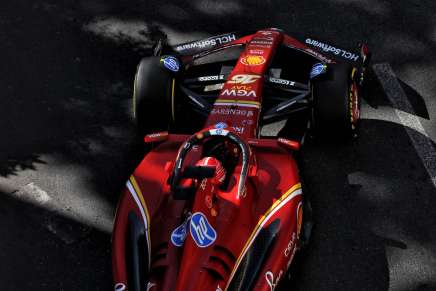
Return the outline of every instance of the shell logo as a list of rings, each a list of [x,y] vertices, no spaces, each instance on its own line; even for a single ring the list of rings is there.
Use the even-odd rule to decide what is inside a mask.
[[[245,65],[252,66],[261,65],[265,63],[265,59],[263,56],[255,55],[247,55],[241,59],[241,63]]]

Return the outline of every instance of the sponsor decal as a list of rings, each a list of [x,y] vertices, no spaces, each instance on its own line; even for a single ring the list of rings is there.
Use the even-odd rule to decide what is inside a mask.
[[[188,225],[190,217],[188,217],[182,224],[175,229],[173,231],[171,234],[171,242],[177,247],[181,247],[186,239],[188,231]]]
[[[207,92],[220,90],[224,87],[224,83],[222,83],[218,84],[208,85],[204,87],[204,92]]]
[[[266,60],[265,59],[263,56],[255,55],[247,55],[241,59],[241,63],[248,66],[255,66],[264,64]]]
[[[229,132],[228,130],[220,129],[211,129],[213,130],[209,130],[210,135],[215,136],[226,136]]]
[[[236,35],[234,34],[230,34],[228,35],[220,36],[194,42],[180,45],[175,48],[176,51],[180,51],[192,49],[201,49],[209,47],[213,47],[213,46],[226,44],[236,40]]]
[[[152,288],[156,286],[157,286],[157,284],[150,282],[147,283],[146,291],[148,291]]]
[[[116,285],[115,283],[114,290],[115,291],[122,291],[127,290],[126,287],[127,286],[123,283],[117,283]]]
[[[250,42],[250,45],[258,46],[259,45],[263,45],[269,47],[274,43],[272,41],[264,40],[254,40]]]
[[[202,82],[211,81],[223,80],[224,79],[224,75],[215,75],[211,76],[206,76],[200,77],[199,76],[198,81]]]
[[[250,91],[246,90],[245,90],[226,89],[221,93],[221,95],[225,96],[229,96],[246,97],[257,97],[256,92],[253,90]]]
[[[281,269],[277,277],[275,278],[274,279],[274,275],[271,271],[267,271],[265,274],[265,278],[267,283],[270,288],[270,291],[274,291],[276,288],[283,274],[283,272]]]
[[[269,41],[273,41],[274,39],[273,37],[269,36],[264,36],[260,37],[256,37],[255,40],[256,41],[260,40],[261,42],[262,40]]]
[[[144,138],[144,142],[147,143],[157,142],[165,140],[168,136],[168,132],[157,132],[159,133],[154,133],[146,135]]]
[[[264,54],[264,50],[258,49],[250,49],[248,52],[251,54],[258,55],[262,55]]]
[[[164,135],[163,133],[153,133],[155,134],[150,134],[146,136],[150,138],[155,138],[160,137]]]
[[[149,138],[156,138],[163,137],[168,135],[168,132],[157,132],[159,133],[155,133],[149,134],[146,136]]]
[[[294,247],[288,261],[286,267],[287,265],[288,270],[290,266],[296,253],[297,249],[297,247]]]
[[[255,82],[262,77],[260,75],[244,74],[237,74],[239,75],[235,75],[227,82],[230,84],[241,84],[245,85],[247,84],[251,84]]]
[[[291,81],[283,79],[276,78],[270,77],[268,80],[269,82],[283,85],[294,86],[295,84],[295,82],[293,81]]]
[[[315,64],[314,64],[311,70],[310,74],[310,78],[312,79],[317,76],[326,72],[327,66],[325,64],[321,63],[317,63]]]
[[[321,54],[311,49],[306,49],[306,53],[307,52],[311,54],[316,57],[322,61],[327,63],[331,63],[333,61],[328,58],[327,58]]]
[[[217,237],[216,231],[214,229],[209,223],[205,215],[201,212],[197,212],[192,215],[190,223],[190,232],[193,239],[197,246],[204,248],[209,246],[214,243]]]
[[[285,257],[287,258],[291,253],[291,252],[295,246],[296,239],[296,235],[294,231],[292,234],[292,235],[291,239],[288,244],[284,252]]]
[[[180,69],[180,65],[179,60],[172,56],[165,56],[160,59],[160,61],[163,63],[164,67],[173,72],[178,72]]]
[[[215,128],[220,129],[224,129],[228,127],[228,126],[227,124],[223,122],[220,122],[216,124],[215,127]]]
[[[254,124],[253,120],[249,119],[248,120],[244,120],[242,121],[242,125],[250,125]]]
[[[260,33],[263,35],[271,35],[274,33],[270,31],[261,31]]]
[[[232,126],[233,130],[239,134],[243,134],[245,129],[244,127],[238,127],[234,126],[233,128]]]
[[[359,59],[359,55],[355,54],[339,48],[337,48],[328,44],[315,40],[308,38],[305,41],[305,43],[321,49],[325,52],[330,52],[336,55],[353,61],[357,61]]]
[[[248,91],[252,90],[252,86],[246,85],[235,85],[233,86],[229,89],[236,90],[244,90]]]
[[[240,109],[221,108],[214,108],[211,113],[213,114],[226,115],[230,115],[243,116],[250,117],[254,115],[253,111]]]
[[[259,48],[263,48],[270,49],[271,47],[270,45],[258,44],[251,44],[250,47],[253,48],[251,47]]]

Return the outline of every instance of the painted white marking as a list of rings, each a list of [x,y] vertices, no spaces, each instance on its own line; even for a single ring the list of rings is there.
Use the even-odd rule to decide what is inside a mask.
[[[399,122],[399,118],[396,112],[397,110],[399,114],[403,114],[408,118],[415,115],[402,111],[403,110],[394,109],[390,106],[379,106],[375,109],[371,107],[362,99],[361,110],[361,114],[360,119],[373,120],[379,120],[388,122],[395,123],[408,127],[418,132],[423,135],[432,140],[432,142],[436,143],[436,139],[432,139],[432,137],[418,124],[408,123],[410,124],[402,124]],[[423,117],[414,116],[419,119],[422,125]]]
[[[18,191],[12,193],[13,196],[18,198],[18,199],[34,203],[37,205],[43,205],[47,203],[52,199],[48,194],[47,192],[43,190],[35,184],[32,182],[19,189]]]
[[[401,86],[397,80],[396,76],[390,65],[386,63],[381,64],[375,64],[373,68],[386,94],[393,106],[395,112],[401,123],[404,127],[417,152],[421,159],[423,164],[427,171],[434,186],[436,187],[436,152],[434,147],[426,132],[417,116],[405,112],[414,112],[413,108]]]

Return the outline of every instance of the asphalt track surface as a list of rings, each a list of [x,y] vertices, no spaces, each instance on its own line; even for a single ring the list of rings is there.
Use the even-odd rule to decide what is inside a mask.
[[[302,168],[313,206],[316,225],[311,243],[299,260],[292,278],[284,290],[436,290],[436,190],[435,185],[436,97],[436,1],[319,0],[293,1],[147,1],[57,0],[44,1],[14,0],[0,3],[0,89],[0,290],[111,290],[110,241],[111,224],[118,195],[131,171],[140,160],[144,149],[134,140],[130,112],[131,86],[136,65],[141,57],[150,53],[150,44],[162,34],[167,34],[172,43],[235,30],[280,27],[290,33],[299,32],[349,49],[362,39],[368,43],[374,54],[368,97],[364,104],[360,138],[350,143],[339,145],[309,143],[304,151]]]

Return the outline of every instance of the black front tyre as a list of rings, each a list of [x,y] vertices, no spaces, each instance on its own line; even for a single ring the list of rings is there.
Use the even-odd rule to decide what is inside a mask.
[[[356,136],[359,117],[359,110],[360,106],[359,97],[358,86],[356,82],[352,81],[353,67],[348,64],[339,63],[330,66],[326,75],[314,80],[312,86],[312,100],[313,104],[312,119],[312,131],[315,136],[325,138],[344,139],[348,139]]]
[[[171,121],[174,115],[174,98],[172,90],[174,80],[172,73],[165,69],[160,63],[160,57],[153,56],[142,59],[137,68],[134,84],[133,103],[134,118],[136,123],[139,134],[144,135],[151,133],[159,132],[168,130]]]

